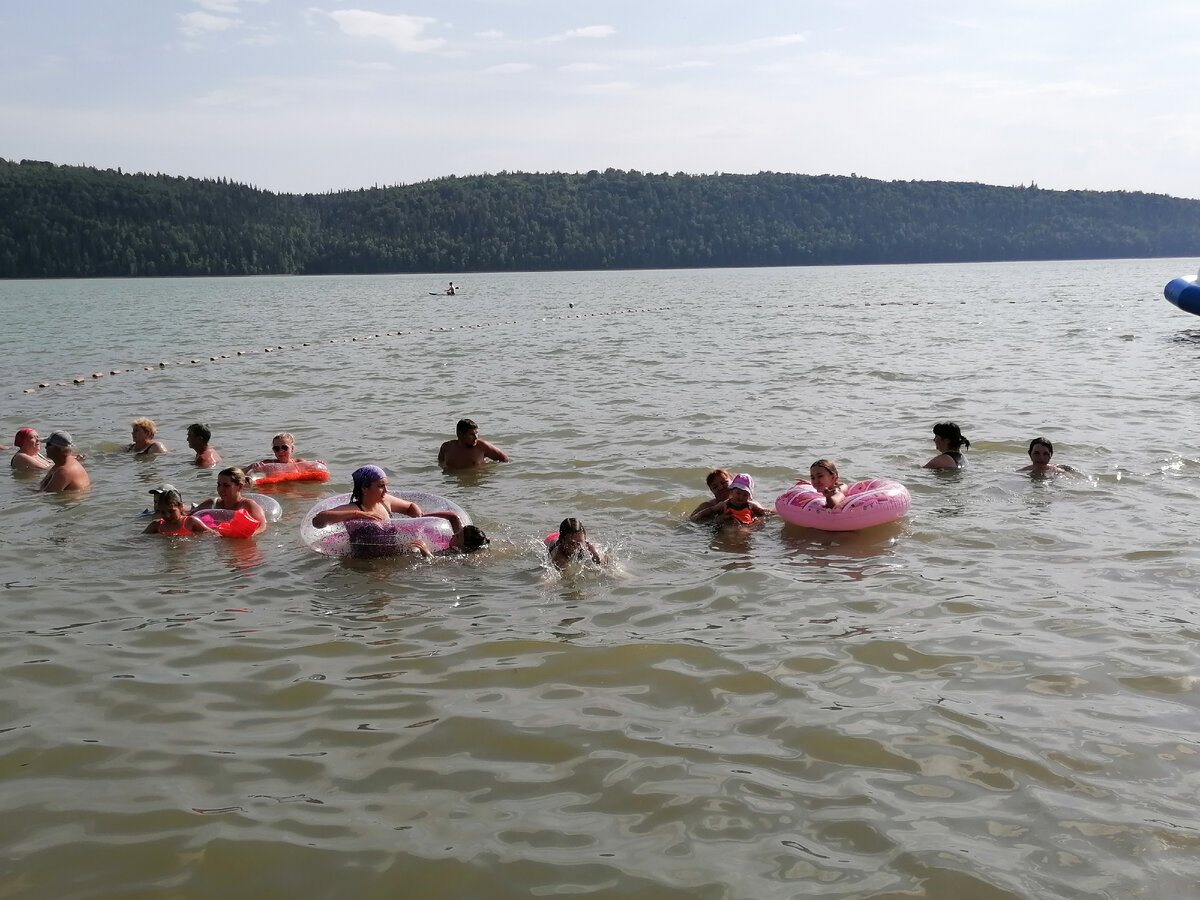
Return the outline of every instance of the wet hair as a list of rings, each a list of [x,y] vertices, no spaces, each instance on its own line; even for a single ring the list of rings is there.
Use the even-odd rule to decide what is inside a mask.
[[[951,449],[956,451],[962,448],[969,448],[971,442],[963,436],[959,427],[956,423],[950,422],[940,422],[935,425],[933,429],[934,435],[949,441],[951,445]]]
[[[199,437],[201,441],[207,444],[211,438],[211,430],[207,425],[199,423],[194,423],[188,427],[187,432],[189,436],[194,434]]]
[[[1053,444],[1048,439],[1039,436],[1031,440],[1027,452],[1030,456],[1035,446],[1041,445],[1046,447],[1050,451],[1051,457],[1054,452]]]
[[[183,500],[179,491],[174,489],[159,491],[154,491],[154,505],[164,504],[174,507],[180,507],[184,506]]]
[[[485,533],[479,527],[472,525],[463,526],[462,533],[462,545],[464,550],[468,552],[474,551],[480,549],[490,543]]]
[[[152,439],[156,433],[156,424],[149,418],[142,417],[134,419],[131,423],[131,427],[135,428],[139,427],[142,428],[148,432]]]
[[[727,481],[732,482],[733,478],[732,474],[728,471],[723,469],[715,469],[710,471],[706,477],[706,485],[711,489],[714,481],[720,476],[724,475]]]
[[[458,421],[456,428],[456,434],[462,434],[469,431],[478,429],[477,423],[467,417]]]
[[[351,476],[353,484],[350,501],[357,504],[361,503],[365,489],[370,485],[386,477],[386,473],[379,467],[372,465],[367,465],[354,470]]]
[[[282,440],[291,447],[295,447],[295,439],[292,434],[284,432],[275,435],[272,439],[272,443]]]
[[[244,487],[250,483],[250,479],[240,467],[230,467],[219,471],[218,477],[224,476],[229,478],[237,485]]]
[[[558,530],[560,539],[565,535],[578,533],[586,537],[586,529],[580,520],[573,517],[563,519]]]
[[[834,478],[836,482],[840,482],[840,476],[836,464],[832,461],[828,459],[820,459],[810,465],[810,470],[813,468],[822,468],[829,472]]]
[[[32,428],[27,427],[17,430],[13,443],[19,447],[23,441],[33,439],[37,432]]]

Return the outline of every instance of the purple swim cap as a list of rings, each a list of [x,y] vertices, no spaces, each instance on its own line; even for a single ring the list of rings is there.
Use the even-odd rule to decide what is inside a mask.
[[[379,480],[387,477],[386,474],[380,467],[372,465],[366,465],[355,470],[351,475],[354,486],[357,488],[365,487]]]

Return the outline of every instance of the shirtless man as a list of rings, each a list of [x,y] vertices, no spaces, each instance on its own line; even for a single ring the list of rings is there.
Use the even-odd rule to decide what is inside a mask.
[[[12,458],[10,465],[15,470],[37,471],[50,469],[52,465],[50,460],[41,454],[39,449],[40,439],[33,428],[22,428],[16,434],[14,443],[18,450]]]
[[[47,473],[39,486],[39,490],[47,492],[65,492],[84,491],[90,489],[90,479],[76,455],[71,452],[73,440],[69,432],[57,431],[51,434],[46,442],[46,451],[52,463],[52,467]]]
[[[195,423],[187,428],[187,445],[196,453],[194,464],[199,467],[212,467],[221,461],[221,457],[209,444],[211,437],[211,430],[205,424]]]
[[[472,419],[464,419],[457,422],[455,439],[444,442],[439,449],[438,462],[444,469],[459,469],[475,467],[485,464],[486,460],[509,461],[509,457],[493,444],[478,437],[478,426]]]

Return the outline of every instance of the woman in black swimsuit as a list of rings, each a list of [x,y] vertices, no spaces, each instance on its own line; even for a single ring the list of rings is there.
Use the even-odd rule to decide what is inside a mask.
[[[931,469],[957,469],[965,467],[965,459],[961,451],[970,447],[970,441],[963,436],[958,425],[951,422],[941,422],[934,426],[934,442],[939,454],[927,462],[924,467]]]

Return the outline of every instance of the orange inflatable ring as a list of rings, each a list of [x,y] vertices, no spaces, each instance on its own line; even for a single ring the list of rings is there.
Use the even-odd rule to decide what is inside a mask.
[[[258,486],[296,481],[328,482],[330,476],[326,465],[320,461],[305,461],[301,462],[277,463],[256,463],[246,472],[254,485]]]

